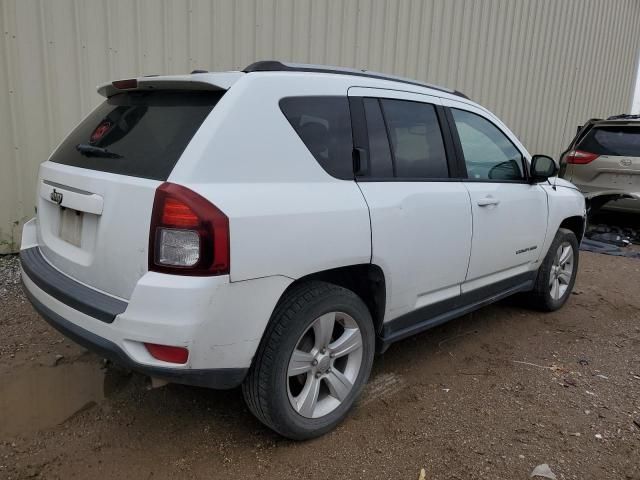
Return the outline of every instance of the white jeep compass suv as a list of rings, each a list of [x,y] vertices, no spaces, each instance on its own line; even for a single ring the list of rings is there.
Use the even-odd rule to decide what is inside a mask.
[[[458,92],[370,72],[268,61],[256,63],[239,72],[144,77],[115,81],[97,89],[107,99],[78,125],[39,169],[37,216],[24,226],[21,255],[25,291],[38,312],[63,334],[114,362],[157,379],[221,389],[241,386],[249,408],[263,423],[288,438],[305,439],[326,433],[344,418],[368,380],[374,356],[394,342],[521,291],[533,306],[549,311],[561,307],[570,295],[578,267],[578,245],[584,232],[585,201],[571,183],[554,178],[558,167],[548,156],[532,157],[499,119]]]

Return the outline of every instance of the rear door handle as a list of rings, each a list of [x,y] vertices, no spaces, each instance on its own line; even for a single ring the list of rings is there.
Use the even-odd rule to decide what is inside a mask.
[[[363,175],[367,170],[368,165],[368,158],[366,149],[354,147],[352,154],[353,166],[354,175],[357,176]]]
[[[500,200],[492,197],[491,196],[487,196],[487,197],[482,198],[477,201],[477,204],[482,207],[494,205],[498,205],[500,202]]]

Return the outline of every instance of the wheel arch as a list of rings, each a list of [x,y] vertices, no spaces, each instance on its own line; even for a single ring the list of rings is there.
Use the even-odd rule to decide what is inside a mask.
[[[281,295],[278,304],[282,301],[291,290],[304,283],[312,281],[322,281],[340,286],[352,291],[361,298],[367,307],[372,317],[376,334],[381,333],[386,305],[386,284],[383,270],[376,264],[355,264],[312,273],[299,278],[290,284]]]
[[[586,226],[584,217],[578,216],[572,216],[564,219],[559,225],[559,229],[567,229],[573,232],[577,239],[579,245],[585,233]]]

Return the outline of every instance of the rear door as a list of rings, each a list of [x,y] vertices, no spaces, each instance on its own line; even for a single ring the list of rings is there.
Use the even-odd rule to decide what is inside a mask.
[[[40,169],[38,183],[38,241],[43,254],[53,266],[81,282],[117,297],[128,299],[138,279],[147,271],[150,218],[156,187],[166,180],[189,142],[221,97],[221,91],[157,91],[120,93],[105,100],[67,137]]]
[[[372,236],[372,261],[384,270],[388,294],[385,320],[390,320],[408,312],[459,296],[461,284],[465,279],[471,244],[471,211],[467,192],[460,181],[452,180],[449,172],[452,153],[442,134],[449,133],[443,127],[444,118],[439,97],[367,88],[351,88],[349,92],[352,114],[354,118],[354,139],[360,155],[360,170],[356,178],[370,209]],[[365,129],[360,125],[358,118],[366,118]]]
[[[473,216],[473,231],[470,261],[463,292],[491,285],[497,289],[508,288],[510,282],[517,282],[528,275],[539,258],[546,233],[548,212],[546,192],[538,185],[527,182],[527,164],[524,150],[517,146],[515,139],[498,125],[497,121],[480,109],[464,103],[446,100],[448,115],[459,152],[464,179],[464,185],[469,191]]]

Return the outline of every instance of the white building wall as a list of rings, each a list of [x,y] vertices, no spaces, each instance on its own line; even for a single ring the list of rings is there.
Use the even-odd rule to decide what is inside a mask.
[[[188,72],[197,67],[212,70],[240,69],[258,59],[276,59],[364,68],[405,76],[461,90],[499,115],[533,152],[557,155],[572,137],[576,126],[588,118],[626,112],[631,105],[640,41],[640,1],[634,0],[195,0],[0,0],[0,227],[0,253],[17,249],[21,224],[33,215],[36,169],[68,131],[100,100],[94,86],[106,80],[149,74]]]
[[[630,114],[640,114],[640,52],[638,58],[638,64],[636,76],[635,91],[633,96],[633,100]]]

